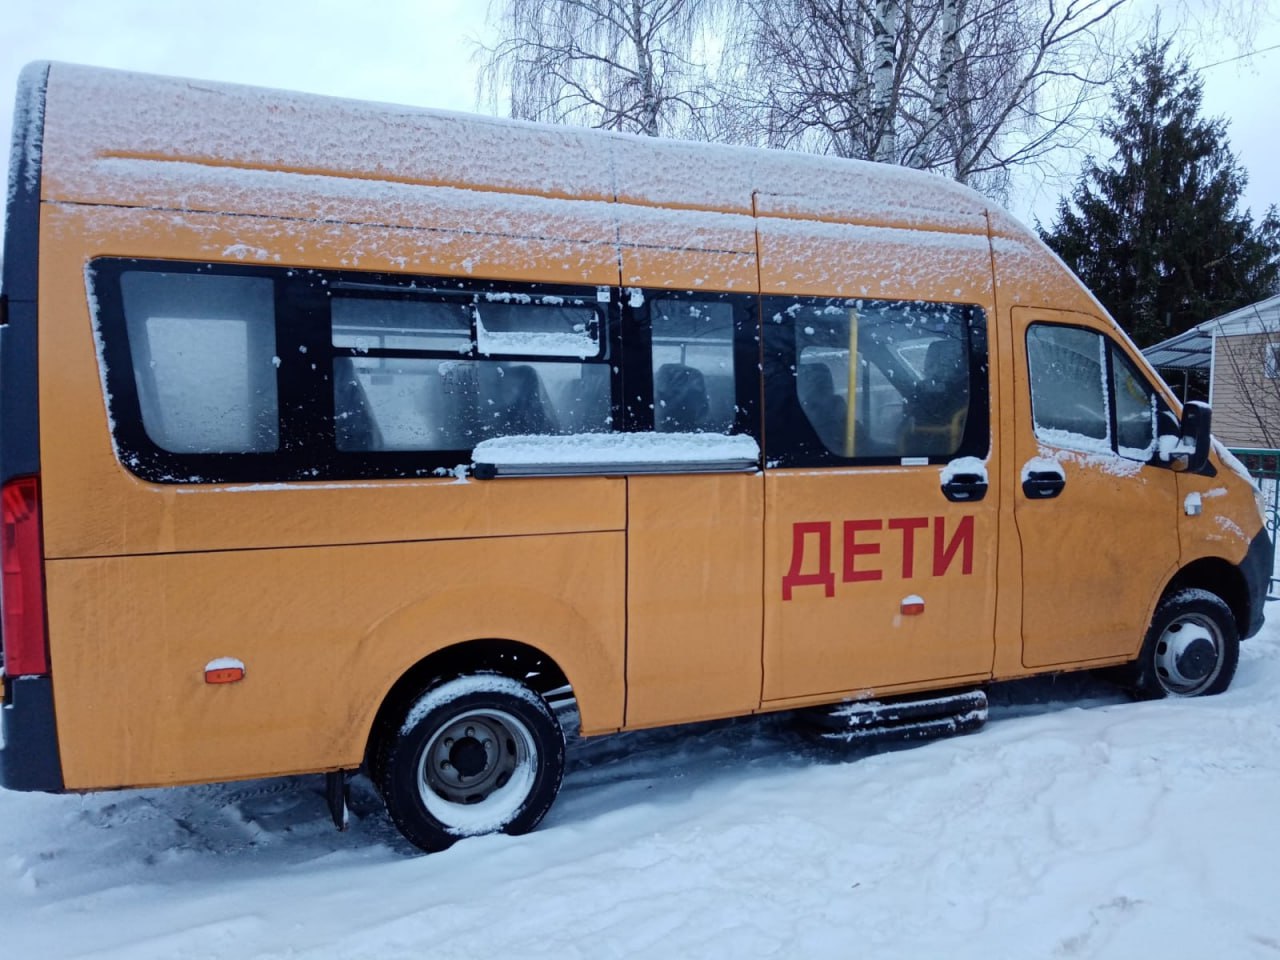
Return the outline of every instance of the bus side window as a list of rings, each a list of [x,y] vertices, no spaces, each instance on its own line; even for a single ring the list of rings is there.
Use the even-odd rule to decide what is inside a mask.
[[[162,450],[182,454],[271,452],[279,446],[274,299],[274,283],[268,278],[129,270],[121,273],[121,291],[142,423],[149,440]]]
[[[982,386],[986,366],[974,359],[986,355],[982,311],[968,305],[867,299],[770,297],[765,300],[765,395],[769,460],[789,466],[814,466],[852,461],[881,462],[921,458],[942,460],[969,452],[984,455],[987,447],[987,398]]]
[[[1105,344],[1101,334],[1081,328],[1037,323],[1027,329],[1027,349],[1033,425],[1036,438],[1052,445],[1092,451],[1111,451],[1111,442],[1105,380]]]
[[[1118,346],[1098,332],[1082,328],[1038,322],[1027,328],[1027,350],[1034,432],[1038,439],[1050,445],[1093,452],[1109,452],[1141,463],[1150,460],[1156,449],[1157,400],[1155,392]]]
[[[611,424],[610,370],[602,355],[601,322],[595,300],[517,292],[472,291],[464,287],[422,290],[392,287],[354,296],[343,290],[331,300],[335,441],[339,451],[467,451],[483,440],[495,437],[608,431]]]
[[[451,472],[484,440],[500,437],[614,432],[623,374],[617,300],[609,288],[386,274],[99,258],[89,266],[108,407],[120,462],[139,477],[159,483],[273,482],[295,478],[369,478],[423,476]],[[720,371],[689,345],[689,368],[696,374]],[[708,400],[691,429],[707,429],[715,415]],[[726,376],[723,405],[733,410],[732,380]],[[717,382],[703,384],[714,397]]]
[[[1112,361],[1112,387],[1115,400],[1115,415],[1117,430],[1117,451],[1123,457],[1146,462],[1154,455],[1156,447],[1157,402],[1155,392],[1115,343],[1110,343],[1110,350]]]
[[[733,426],[735,411],[733,343],[733,306],[724,302],[682,299],[656,299],[651,302],[654,426],[657,432],[699,432],[728,433]]]

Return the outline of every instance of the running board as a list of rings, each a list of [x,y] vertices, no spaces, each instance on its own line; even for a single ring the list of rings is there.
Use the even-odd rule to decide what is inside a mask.
[[[956,693],[924,698],[896,698],[892,700],[852,701],[806,711],[802,716],[817,730],[819,737],[825,741],[851,743],[924,740],[967,733],[980,728],[986,721],[988,714],[987,696],[983,690],[971,690]]]

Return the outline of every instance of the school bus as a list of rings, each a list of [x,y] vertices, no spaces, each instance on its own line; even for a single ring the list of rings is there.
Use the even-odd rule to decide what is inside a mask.
[[[975,192],[939,177],[872,163],[656,139],[46,63],[28,66],[19,83],[5,238],[0,359],[0,479],[3,483],[3,785],[15,790],[84,791],[323,772],[337,816],[346,775],[366,770],[406,838],[430,851],[472,834],[531,830],[553,802],[565,760],[559,706],[573,699],[582,736],[784,709],[815,708],[850,738],[868,732],[961,728],[983,715],[982,687],[995,680],[1113,666],[1142,697],[1214,695],[1232,680],[1240,641],[1260,629],[1271,554],[1250,478],[1210,436],[1208,408],[1180,405],[1106,311],[1031,232]]]

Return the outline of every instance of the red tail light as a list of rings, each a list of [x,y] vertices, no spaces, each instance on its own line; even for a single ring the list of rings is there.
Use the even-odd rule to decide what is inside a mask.
[[[37,477],[23,477],[8,481],[0,492],[0,603],[5,676],[10,677],[49,673],[46,643],[39,490]]]

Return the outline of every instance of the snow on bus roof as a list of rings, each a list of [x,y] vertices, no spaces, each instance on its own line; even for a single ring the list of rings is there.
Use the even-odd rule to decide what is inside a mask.
[[[112,159],[147,160],[152,171],[174,162],[183,165],[167,175],[190,175],[199,167],[321,175],[354,182],[456,187],[557,198],[679,208],[752,216],[829,220],[961,233],[985,233],[987,202],[975,191],[940,176],[883,164],[780,151],[668,140],[571,127],[62,64],[52,64],[49,81],[44,182],[45,199],[119,202],[121,168],[103,164]],[[134,192],[145,191],[146,183],[133,183]]]

